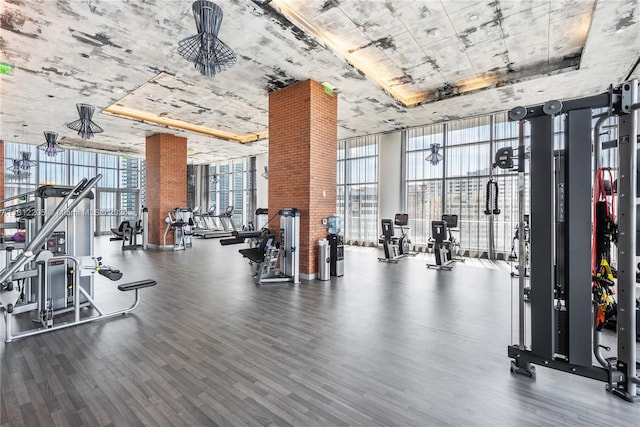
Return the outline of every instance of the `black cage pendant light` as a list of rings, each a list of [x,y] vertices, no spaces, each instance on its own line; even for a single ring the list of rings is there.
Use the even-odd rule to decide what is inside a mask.
[[[12,159],[12,165],[7,169],[13,176],[6,176],[9,178],[15,178],[20,179],[20,178],[29,176],[29,172],[31,168],[37,164],[31,160],[31,152],[20,152],[21,159]]]
[[[20,169],[23,171],[27,171],[32,167],[36,165],[36,162],[32,161],[31,158],[31,152],[21,152]]]
[[[179,42],[178,49],[178,53],[186,59],[194,63],[195,68],[199,70],[201,74],[211,77],[231,67],[236,63],[237,57],[233,50],[218,38],[218,34],[220,29],[223,17],[223,12],[221,8],[212,2],[204,0],[198,0],[193,3],[192,8],[196,24],[198,34],[184,39]]]
[[[50,157],[54,157],[59,153],[65,151],[57,142],[58,133],[51,131],[43,131],[46,142],[38,146],[40,150],[45,152],[46,156]]]
[[[76,106],[80,119],[66,125],[69,128],[77,131],[79,136],[85,139],[90,139],[94,134],[103,132],[103,129],[92,121],[95,108],[91,105],[82,103],[78,103]]]
[[[424,159],[432,164],[430,165],[436,165],[443,159],[443,155],[439,153],[439,149],[441,148],[440,144],[434,144],[436,143],[430,145],[430,154]]]
[[[10,172],[15,176],[19,176],[22,171],[21,166],[21,160],[15,159],[13,159],[12,162],[11,166],[6,170]]]

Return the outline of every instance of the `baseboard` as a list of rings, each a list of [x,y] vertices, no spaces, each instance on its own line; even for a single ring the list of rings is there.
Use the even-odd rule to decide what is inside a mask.
[[[315,280],[317,276],[317,273],[307,274],[300,273],[299,275],[300,279],[308,281],[313,280]]]

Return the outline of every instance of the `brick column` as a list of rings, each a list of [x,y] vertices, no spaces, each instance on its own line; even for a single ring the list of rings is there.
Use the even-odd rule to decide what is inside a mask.
[[[186,206],[187,186],[187,139],[168,134],[156,134],[146,138],[145,152],[146,156],[146,200],[149,213],[148,242],[153,247],[161,247],[163,243],[163,237],[166,226],[165,220],[167,212],[176,208]],[[167,238],[167,245],[173,245],[173,235],[171,232]]]
[[[320,83],[308,80],[271,93],[269,97],[269,212],[271,217],[282,208],[297,208],[300,212],[300,278],[311,279],[316,276],[318,268],[318,240],[326,237],[327,229],[322,223],[322,219],[335,213],[336,209],[337,126],[337,94],[328,95]],[[279,230],[279,217],[275,216],[269,225],[271,230]]]
[[[4,170],[0,176],[0,200],[4,199],[5,185],[5,172]],[[6,167],[5,162],[5,158],[4,141],[0,139],[0,164],[4,168]]]
[[[6,171],[4,169],[0,175],[0,200],[5,199],[5,175]],[[6,168],[5,161],[4,152],[4,141],[0,139],[0,164],[4,168]],[[0,222],[4,222],[4,215],[0,215]],[[4,229],[0,229],[0,233],[4,232]],[[3,204],[0,208],[4,208]]]

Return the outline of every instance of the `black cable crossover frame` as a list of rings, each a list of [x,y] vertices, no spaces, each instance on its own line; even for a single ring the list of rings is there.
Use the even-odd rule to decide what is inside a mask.
[[[607,382],[609,391],[630,402],[640,401],[637,391],[635,293],[636,220],[638,107],[638,80],[627,81],[603,94],[564,102],[552,101],[533,107],[516,107],[508,113],[511,121],[529,120],[531,131],[531,170],[535,175],[530,188],[531,223],[536,232],[531,235],[530,305],[531,319],[531,345],[527,348],[522,327],[518,343],[508,347],[508,356],[513,358],[511,372],[535,376],[534,364],[556,369]],[[602,366],[593,366],[592,350],[599,351],[593,326],[591,283],[591,215],[585,215],[591,205],[592,159],[591,154],[592,110],[596,108],[608,108],[609,112],[618,117],[618,146],[619,154],[618,205],[619,209],[618,272],[617,358],[604,360],[596,355]],[[554,153],[554,115],[565,114],[565,146],[563,154]],[[520,310],[525,309],[521,301]]]

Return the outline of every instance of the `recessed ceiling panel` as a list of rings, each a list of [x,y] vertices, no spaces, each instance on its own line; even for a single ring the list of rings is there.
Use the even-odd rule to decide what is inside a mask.
[[[255,117],[260,117],[258,109],[224,94],[217,94],[211,91],[207,91],[195,84],[185,81],[163,72],[105,109],[107,113],[205,134],[239,142],[252,142],[267,137],[266,125],[255,121]]]
[[[518,81],[534,79],[556,72],[575,70],[579,64],[579,57],[585,43],[594,0],[576,2],[563,0],[541,5],[539,11],[532,7],[508,5],[506,11],[509,17],[507,23],[500,2],[436,2],[432,1],[388,2],[339,1],[325,2],[320,10],[304,2],[293,0],[273,0],[270,4],[289,20],[327,46],[407,107],[442,99],[443,88],[451,96],[507,84],[511,79],[510,73],[518,73]],[[533,56],[521,53],[510,54],[506,39],[526,27],[531,17],[546,14],[548,22],[537,25],[538,32],[534,35],[536,48]],[[419,71],[419,65],[427,62],[446,80],[444,87],[439,76],[435,76],[431,84],[425,80],[425,73]],[[540,60],[544,53],[546,45],[547,65],[540,68]],[[549,8],[553,9],[556,22],[549,21]],[[383,61],[381,56],[385,56],[391,61]],[[344,36],[358,34],[357,38]]]

